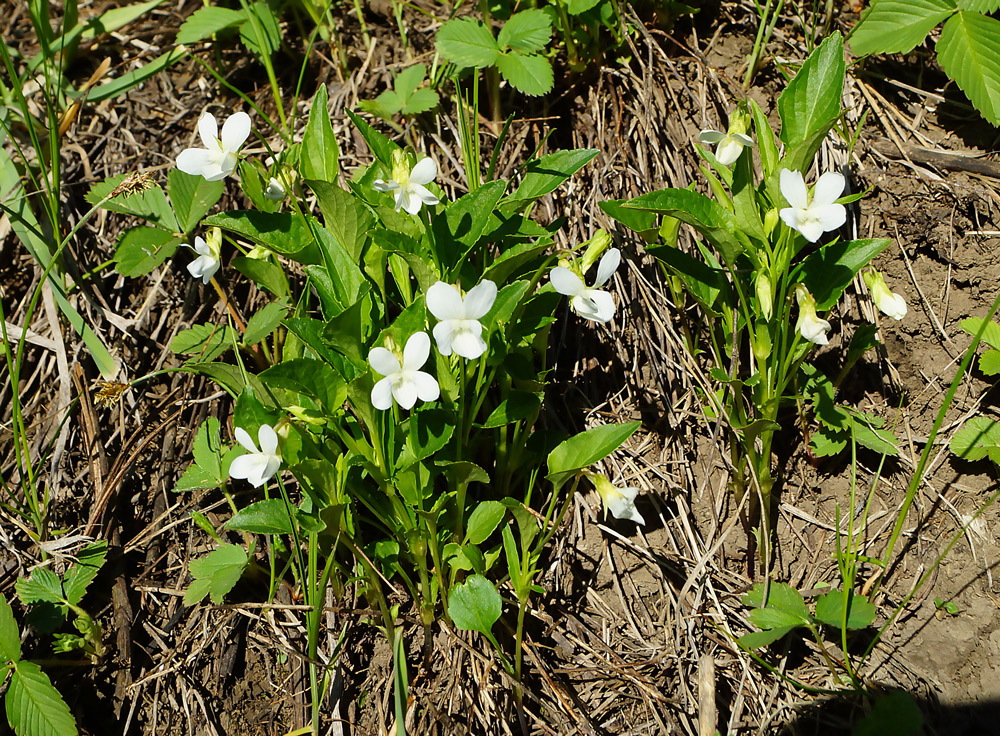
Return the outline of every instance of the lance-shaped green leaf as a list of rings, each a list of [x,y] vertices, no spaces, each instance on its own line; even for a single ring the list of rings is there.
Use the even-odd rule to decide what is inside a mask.
[[[505,215],[511,215],[521,210],[541,197],[552,192],[595,157],[599,152],[595,149],[577,149],[556,152],[542,156],[529,162],[526,167],[524,176],[518,187],[500,206]]]
[[[220,199],[225,189],[225,181],[208,181],[202,176],[195,176],[174,168],[169,175],[169,194],[180,231],[184,233],[191,233],[207,213]]]
[[[294,213],[269,213],[247,210],[229,212],[210,216],[203,221],[204,226],[216,226],[233,233],[278,254],[286,256],[303,264],[321,264],[321,258],[308,221],[304,216]]]
[[[839,299],[843,291],[859,271],[891,243],[891,239],[877,238],[848,241],[840,241],[824,246],[806,258],[801,265],[802,282],[817,301],[816,308],[821,311],[831,309]]]
[[[20,660],[21,653],[20,649],[21,645],[19,631],[11,608],[4,595],[0,595],[0,661],[11,662],[16,662]]]
[[[608,456],[624,443],[642,424],[637,421],[627,423],[602,425],[578,434],[564,441],[549,454],[547,461],[548,473],[547,478],[557,487],[561,486],[565,481],[578,471],[588,467]]]
[[[294,526],[294,520],[289,515],[295,511],[295,507],[287,506],[284,499],[276,498],[255,502],[240,510],[225,523],[224,528],[234,530],[263,534],[292,534]]]
[[[327,90],[325,85],[320,85],[314,98],[309,118],[303,138],[300,154],[300,165],[303,178],[328,182],[335,182],[339,171],[339,148],[333,131],[327,106],[328,100]]]

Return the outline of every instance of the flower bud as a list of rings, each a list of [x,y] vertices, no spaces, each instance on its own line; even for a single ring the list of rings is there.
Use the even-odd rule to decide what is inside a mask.
[[[772,349],[772,345],[769,332],[764,325],[758,325],[755,338],[752,343],[752,347],[754,355],[757,361],[761,363],[765,362],[770,355]]]
[[[759,315],[763,317],[765,321],[770,321],[773,311],[773,287],[769,276],[764,272],[759,272],[757,276],[755,286],[759,309]]]
[[[869,289],[876,307],[886,315],[900,321],[907,314],[907,306],[905,300],[901,295],[891,292],[885,282],[884,277],[879,271],[872,269],[863,273],[862,277]]]
[[[765,213],[764,220],[764,227],[768,238],[773,240],[777,226],[780,221],[780,214],[778,209],[770,209]]]
[[[217,256],[221,254],[222,238],[222,230],[218,227],[213,227],[209,229],[207,236],[206,242],[211,252]]]
[[[405,185],[409,181],[410,168],[404,151],[400,149],[393,150],[392,158],[393,162],[392,169],[391,178],[401,186]]]
[[[795,288],[795,293],[799,308],[799,315],[796,325],[796,329],[803,338],[818,345],[825,345],[829,343],[826,334],[832,327],[829,322],[818,317],[816,310],[816,300],[804,285],[798,283]]]
[[[599,229],[594,234],[592,238],[584,244],[587,247],[581,260],[581,273],[586,274],[594,263],[596,263],[603,253],[612,243],[612,239],[609,233],[603,229]]]

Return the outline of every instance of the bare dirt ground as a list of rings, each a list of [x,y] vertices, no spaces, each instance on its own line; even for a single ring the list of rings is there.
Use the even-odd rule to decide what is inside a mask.
[[[605,328],[586,327],[569,316],[560,330],[550,422],[643,419],[643,429],[607,468],[641,489],[646,528],[603,518],[596,495],[581,496],[551,552],[526,633],[526,725],[529,733],[652,734],[850,733],[871,702],[810,694],[783,681],[785,675],[819,690],[837,685],[814,646],[778,643],[764,656],[771,673],[738,648],[733,638],[751,630],[740,597],[753,582],[724,466],[695,392],[705,369],[684,355],[658,267],[626,233],[615,232],[627,260],[615,283],[620,317]],[[68,373],[51,342],[30,345],[19,393],[29,408],[36,450],[58,433],[66,396],[79,397],[50,480],[60,528],[108,538],[113,552],[87,603],[103,622],[109,654],[98,666],[55,668],[53,675],[85,734],[282,734],[308,723],[305,631],[295,591],[283,589],[276,604],[263,607],[259,581],[245,580],[223,606],[182,606],[188,562],[212,544],[190,520],[195,509],[218,525],[225,517],[224,501],[215,493],[176,495],[172,486],[189,461],[193,430],[209,415],[227,423],[232,404],[209,382],[179,373],[142,385],[113,409],[94,407],[89,397],[95,377],[85,352],[41,313],[31,327],[39,336],[65,345]],[[985,314],[1000,282],[997,180],[960,160],[925,154],[989,154],[998,137],[947,90],[915,91],[914,62],[897,58],[892,65],[855,69],[844,103],[872,113],[850,159],[832,143],[824,155],[846,162],[854,190],[872,189],[856,206],[856,233],[895,239],[877,264],[911,308],[902,323],[880,318],[884,350],[865,356],[841,390],[843,397],[886,418],[903,440],[902,455],[882,468],[865,540],[873,556],[883,549],[930,426],[970,338],[958,326],[964,317]],[[560,68],[555,93],[515,119],[498,174],[507,177],[552,125],[551,147],[595,147],[603,153],[544,205],[543,218],[568,214],[565,242],[582,242],[598,227],[613,228],[596,203],[701,180],[693,145],[701,128],[720,128],[739,93],[740,68],[757,26],[751,3],[720,2],[670,31],[639,23],[629,42],[629,62],[572,76]],[[920,700],[931,734],[995,733],[1000,697],[999,513],[990,508],[961,540],[876,649],[861,675],[874,690],[902,687]],[[139,167],[161,176],[192,137],[199,111],[231,109],[236,103],[197,63],[187,58],[125,98],[84,108],[64,147],[65,198],[70,220],[84,212],[83,196],[93,182]],[[103,267],[128,220],[104,214],[83,230],[72,254],[80,273],[97,269],[78,304],[122,357],[129,379],[172,364],[170,338],[191,323],[225,319],[222,308],[174,259],[145,279],[125,280]],[[903,554],[879,603],[880,623],[996,488],[994,467],[952,459],[946,442],[969,413],[997,410],[990,383],[976,372],[963,382],[904,532]],[[441,628],[429,669],[414,643],[408,732],[421,734],[520,733],[512,708],[513,690],[481,639]],[[776,577],[803,591],[836,581],[836,514],[849,508],[850,466],[842,460],[811,463],[800,440],[784,472]],[[333,733],[382,734],[392,721],[390,654],[363,599],[330,597],[325,652],[345,633],[323,726]],[[349,65],[340,71],[329,46],[320,44],[310,62],[303,111],[318,84],[329,86],[334,111],[380,93],[392,67],[409,60],[397,43],[394,21],[373,5],[365,15],[377,43],[370,57],[362,48],[357,21],[347,13],[340,30]],[[170,46],[178,26],[200,3],[170,3],[116,36],[82,48],[70,75],[84,80],[106,55],[120,72]],[[7,320],[17,326],[39,272],[6,227],[0,251],[0,286]],[[771,114],[782,80],[773,59],[792,63],[806,56],[801,31],[791,20],[778,26],[772,56],[749,93]],[[201,61],[223,64],[227,80],[270,109],[264,74],[238,49],[205,46],[193,50]],[[438,148],[445,177],[458,192],[463,183],[448,104],[439,118],[423,117],[406,130]],[[836,336],[816,360],[833,369],[852,331],[875,313],[860,282],[833,316]],[[38,561],[25,535],[5,523],[0,590],[12,601],[13,583]],[[413,62],[430,59],[435,21],[406,10]],[[334,120],[347,169],[369,155],[344,119]],[[33,35],[22,7],[13,4],[8,42],[30,53]],[[878,456],[859,454],[858,487],[866,490],[876,479]],[[6,423],[0,441],[5,476],[12,452]],[[33,657],[51,656],[37,637],[27,637]],[[857,20],[846,8],[834,16],[843,31]],[[237,287],[235,302],[252,312],[251,295]],[[957,615],[938,610],[933,599],[955,602]],[[285,31],[291,49],[302,47],[291,24]],[[0,403],[9,421],[9,376]]]

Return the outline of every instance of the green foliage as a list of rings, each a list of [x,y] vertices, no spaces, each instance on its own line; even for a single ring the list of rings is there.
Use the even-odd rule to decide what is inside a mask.
[[[909,52],[940,24],[945,22],[935,49],[942,68],[956,82],[987,121],[994,125],[1000,125],[1000,22],[988,14],[996,11],[1000,5],[996,0],[879,0],[871,6],[851,35],[854,54],[862,56],[879,53]]]
[[[365,111],[389,121],[396,115],[411,116],[426,112],[437,106],[439,101],[437,92],[430,88],[422,87],[426,74],[426,65],[416,64],[394,75],[392,90],[384,90],[374,101],[362,101],[360,105]]]
[[[768,584],[758,583],[742,598],[743,604],[753,608],[748,617],[760,630],[740,637],[738,643],[747,650],[757,649],[771,644],[797,628],[807,628],[815,634],[817,625],[825,625],[835,629],[861,630],[872,625],[876,616],[875,608],[864,595],[833,590],[819,597],[816,602],[814,614],[810,612],[801,594],[788,584],[773,582]]]
[[[249,561],[247,554],[243,547],[231,544],[223,544],[204,557],[191,561],[189,568],[193,579],[184,597],[184,604],[190,606],[198,602],[208,595],[213,603],[220,604],[240,579]]]
[[[75,720],[62,697],[49,678],[36,663],[26,661],[19,661],[14,664],[5,698],[5,705],[8,721],[17,736],[74,736],[78,733]]]
[[[971,461],[978,461],[987,457],[1000,466],[1000,423],[987,417],[971,417],[961,429],[956,432],[952,438],[950,444],[951,451],[960,458]]]
[[[449,601],[448,614],[458,629],[478,631],[493,642],[492,628],[499,619],[502,612],[502,599],[493,584],[483,576],[477,574],[469,577],[464,583],[453,590]]]
[[[979,369],[987,376],[992,376],[1000,374],[1000,325],[990,321],[984,325],[985,320],[977,317],[970,317],[960,322],[960,327],[968,334],[974,337],[982,330],[981,340],[991,348],[985,351],[979,358]]]

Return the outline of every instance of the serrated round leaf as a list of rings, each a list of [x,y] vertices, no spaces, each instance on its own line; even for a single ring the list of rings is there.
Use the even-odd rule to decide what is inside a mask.
[[[922,42],[929,32],[953,13],[955,8],[954,0],[880,0],[872,5],[851,36],[851,50],[857,56],[864,56],[875,53],[906,53]]]
[[[793,630],[797,626],[791,626],[775,629],[767,629],[762,631],[754,632],[739,637],[738,642],[741,647],[748,650],[754,650],[768,645],[778,640],[788,633]]]
[[[115,270],[120,274],[132,278],[145,275],[161,264],[176,252],[182,240],[172,233],[155,227],[139,226],[125,232],[118,242],[114,256]]]
[[[17,662],[20,658],[20,634],[10,606],[4,596],[0,594],[0,661]]]
[[[213,603],[221,604],[225,595],[232,589],[239,580],[248,562],[246,551],[241,546],[230,544],[223,544],[204,557],[191,561],[189,565],[189,570],[195,579],[190,586],[184,598],[184,605],[192,605],[202,599],[206,594],[210,594]]]
[[[423,88],[414,91],[407,97],[405,103],[399,111],[405,115],[415,115],[432,109],[438,105],[439,99],[437,92],[428,88]]]
[[[844,615],[844,593],[835,590],[820,596],[817,600],[815,608],[815,618],[826,625],[837,628],[841,627]],[[846,624],[848,629],[855,630],[866,628],[873,624],[876,614],[875,606],[870,603],[863,594],[854,594],[851,598]]]
[[[502,598],[492,583],[481,575],[473,575],[462,584],[453,589],[449,597],[448,614],[457,628],[481,632],[489,637],[493,626],[502,614]]]
[[[499,48],[491,32],[482,22],[471,19],[458,19],[449,21],[442,25],[438,32],[437,47],[442,57],[460,67],[476,67],[480,68],[493,65],[499,55]]]
[[[953,453],[966,460],[977,461],[985,458],[991,449],[1000,447],[1000,423],[986,417],[973,417],[953,436],[949,446]]]
[[[496,62],[497,67],[503,76],[513,87],[521,92],[530,96],[538,96],[548,93],[553,88],[554,78],[552,67],[547,58],[537,54],[525,54],[515,51],[511,51],[499,56]]]
[[[945,24],[936,47],[939,62],[946,73],[955,80],[984,118],[994,125],[1000,126],[1000,21],[988,16],[970,12],[960,11],[952,16]]]
[[[78,733],[75,720],[61,695],[38,665],[32,662],[23,661],[18,663],[11,677],[9,687],[5,696],[5,704],[8,721],[18,736],[74,736]]]
[[[515,14],[505,23],[498,34],[497,43],[501,49],[511,48],[527,54],[536,53],[542,51],[551,38],[552,32],[551,20],[545,11],[538,9],[530,9]]]

